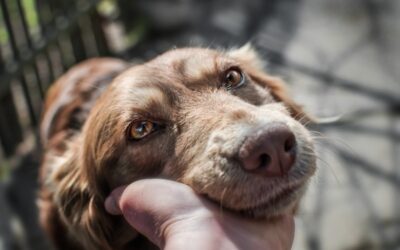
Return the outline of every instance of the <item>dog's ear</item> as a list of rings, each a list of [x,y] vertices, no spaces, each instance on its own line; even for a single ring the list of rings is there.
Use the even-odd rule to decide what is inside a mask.
[[[254,82],[258,84],[264,88],[268,89],[274,98],[278,101],[283,103],[287,108],[290,112],[292,117],[297,120],[305,124],[313,120],[312,118],[304,112],[303,108],[299,105],[290,97],[284,81],[279,78],[268,75],[264,70],[266,63],[262,60],[257,52],[250,44],[247,44],[238,49],[235,49],[229,52],[229,56],[238,60],[245,68],[246,72]]]
[[[84,161],[80,158],[81,152],[79,145],[73,145],[66,154],[65,159],[60,159],[63,161],[59,169],[55,172],[53,177],[55,181],[59,183],[57,187],[55,195],[61,217],[69,229],[79,241],[84,244],[85,249],[113,249],[111,242],[112,240],[111,221],[104,208],[104,199],[98,196],[94,190],[90,187],[86,176],[83,171],[84,167]]]

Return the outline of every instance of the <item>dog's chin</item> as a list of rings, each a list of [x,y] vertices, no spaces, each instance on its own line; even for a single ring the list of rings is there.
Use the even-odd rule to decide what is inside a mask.
[[[257,201],[253,204],[247,204],[246,208],[240,207],[240,208],[230,205],[222,204],[222,206],[228,210],[232,211],[239,214],[244,217],[262,219],[271,219],[280,216],[284,214],[291,214],[295,213],[299,201],[305,192],[307,187],[307,183],[300,184],[283,188],[278,192],[274,195],[263,198],[258,197]],[[221,203],[209,197],[210,199],[219,204]]]
[[[236,211],[245,217],[256,218],[270,219],[288,213],[293,214],[301,198],[305,192],[306,188],[306,184],[302,184],[304,185],[300,185],[284,188],[274,196],[269,197],[261,202],[259,202],[244,209],[234,210]]]
[[[237,213],[244,217],[252,218],[267,219],[278,217],[284,214],[295,214],[300,200],[307,189],[310,178],[314,173],[316,169],[315,161],[310,161],[303,165],[296,165],[290,174],[281,178],[268,179],[264,178],[258,178],[248,175],[247,178],[240,178],[242,173],[238,171],[231,173],[222,172],[225,174],[225,182],[220,183],[218,182],[220,175],[216,174],[207,176],[204,172],[190,172],[188,179],[182,179],[184,183],[190,186],[199,194],[203,195],[211,201],[215,203],[220,207],[232,212]],[[226,169],[238,169],[238,166],[235,165]],[[214,184],[210,180],[215,179]],[[217,166],[212,169],[218,169]],[[206,178],[207,182],[203,182]],[[230,178],[227,177],[234,176]],[[229,190],[229,192],[224,191]]]

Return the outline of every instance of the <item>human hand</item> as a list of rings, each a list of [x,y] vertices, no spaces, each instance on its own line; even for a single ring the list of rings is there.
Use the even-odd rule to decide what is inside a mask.
[[[113,215],[122,214],[131,226],[159,247],[166,250],[187,250],[189,245],[192,250],[203,249],[213,250],[220,249],[232,250],[247,249],[286,250],[291,248],[294,236],[294,218],[290,215],[282,216],[271,221],[243,218],[233,213],[221,210],[219,206],[197,194],[188,186],[177,182],[160,179],[148,179],[135,182],[127,186],[115,189],[105,202],[106,210]]]

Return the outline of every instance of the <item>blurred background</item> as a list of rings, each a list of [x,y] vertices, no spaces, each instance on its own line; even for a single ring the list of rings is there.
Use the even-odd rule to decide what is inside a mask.
[[[294,97],[312,115],[324,118],[337,118],[329,123],[311,126],[318,143],[319,169],[303,202],[297,221],[294,249],[315,250],[400,250],[400,0],[386,0],[192,0],[1,0],[0,26],[0,250],[29,249],[51,249],[38,226],[35,200],[40,152],[37,129],[43,97],[53,81],[74,64],[87,58],[98,56],[113,56],[140,62],[174,47],[201,46],[216,48],[227,48],[240,46],[250,41],[268,63],[268,72],[285,78]]]

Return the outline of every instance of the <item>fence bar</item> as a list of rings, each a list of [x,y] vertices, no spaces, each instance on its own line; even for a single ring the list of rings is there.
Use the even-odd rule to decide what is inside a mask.
[[[10,90],[0,99],[0,135],[2,147],[5,155],[10,157],[14,152],[18,145],[23,139],[21,126],[17,115],[17,111],[14,103],[14,99]]]
[[[15,151],[18,145],[22,140],[22,131],[19,120],[17,114],[14,98],[10,89],[6,89],[5,93],[0,99],[0,142],[5,156],[11,156]],[[0,50],[0,73],[4,73],[4,64],[2,55]]]
[[[51,12],[50,7],[47,2],[40,0],[35,0],[35,5],[37,12],[38,21],[40,26],[40,30],[42,39],[46,39],[48,36],[48,28],[50,24],[52,21],[50,20],[43,20],[45,19],[45,15],[44,11],[47,9],[52,19],[54,20],[53,15]],[[53,70],[53,65],[50,54],[51,52],[49,48],[46,48],[44,52],[48,67],[50,76],[50,80],[51,82],[55,79],[54,68]],[[62,63],[63,68],[64,70],[64,66],[63,57],[62,59],[60,55],[60,59]],[[56,42],[54,46],[57,46],[58,51],[59,49],[58,45]],[[53,23],[55,26],[54,21]]]
[[[30,95],[29,94],[29,90],[26,78],[24,72],[22,72],[20,77],[19,78],[23,91],[24,97],[25,97],[28,108],[30,120],[33,127],[37,125],[37,120],[35,112],[33,103]]]
[[[21,1],[22,0],[16,0],[18,10],[20,18],[21,18],[22,25],[26,41],[28,46],[31,51],[35,49],[34,48],[30,37],[30,34],[26,18],[25,13],[22,6]],[[39,73],[39,72],[36,61],[35,61],[32,66],[36,80],[36,82],[39,88],[39,91],[41,99],[45,98],[44,97],[44,91]]]
[[[94,36],[97,47],[97,50],[100,55],[105,56],[110,55],[110,51],[107,42],[106,37],[104,31],[102,27],[103,23],[103,21],[101,17],[97,12],[98,11],[94,11],[90,16],[90,25],[93,31]]]
[[[48,38],[53,35],[51,34],[52,30],[49,30],[49,27],[58,27],[55,25],[57,25],[55,20],[54,9],[50,1],[36,0],[36,8],[38,12],[38,18],[41,29],[41,35],[43,39],[48,39]],[[63,72],[67,67],[67,64],[60,45],[58,40],[54,42],[57,51],[58,51],[60,59],[63,68]],[[49,63],[53,78],[54,81],[54,72],[53,70],[50,56],[46,56],[49,58],[47,59],[46,59]],[[46,13],[44,12],[47,10],[48,17],[46,21],[45,19]]]
[[[43,10],[44,12],[44,7],[42,6],[40,6],[40,0],[36,0],[35,2],[35,6],[37,15],[38,21],[40,28],[40,34],[42,38],[43,39],[47,37],[47,33],[46,29],[47,25],[44,20],[44,15]],[[47,64],[49,71],[49,77],[51,83],[54,80],[55,76],[53,68],[53,64],[51,58],[49,48],[46,48],[44,53]]]
[[[49,76],[49,81],[48,85],[49,85],[53,82],[55,77],[54,73],[53,66],[48,49],[46,49],[46,51],[44,53],[45,59],[47,63],[48,72]]]
[[[43,10],[39,4],[38,5],[39,0],[36,0],[35,3],[35,8],[37,15],[38,21],[40,28],[40,34],[42,38],[45,38],[46,37],[45,26],[43,19]],[[49,80],[51,83],[54,79],[54,73],[53,66],[49,52],[50,51],[46,48],[44,52],[44,54],[48,70],[49,76]],[[48,86],[47,84],[46,88]]]
[[[76,61],[74,62],[79,62],[87,58],[86,55],[86,51],[84,45],[81,28],[80,29],[79,23],[75,28],[70,35],[70,39],[73,50],[74,56]]]
[[[1,8],[2,13],[8,36],[13,54],[13,58],[17,61],[19,56],[19,52],[17,46],[15,38],[15,36],[11,23],[8,8],[6,3],[5,0],[0,0]]]

